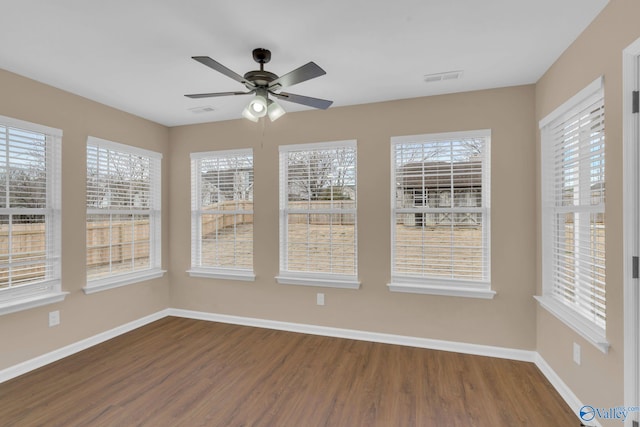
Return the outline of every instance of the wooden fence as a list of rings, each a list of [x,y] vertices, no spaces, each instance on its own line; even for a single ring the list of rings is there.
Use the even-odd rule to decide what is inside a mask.
[[[40,260],[44,261],[46,250],[45,227],[45,223],[35,223],[33,224],[13,224],[11,232],[11,243],[9,240],[9,228],[7,224],[0,225],[0,263],[7,263],[9,260],[9,248],[11,248],[12,256],[12,262],[18,262],[22,260],[36,262]],[[43,264],[39,264],[32,267],[27,266],[19,267],[12,273],[14,281],[22,282],[44,277],[45,272],[45,268]],[[9,284],[9,268],[0,268],[0,288]]]
[[[218,211],[215,213],[202,215],[202,236],[208,236],[215,235],[216,231],[222,230],[235,224],[238,225],[253,224],[253,214],[236,214],[226,213],[223,211],[249,211],[253,210],[253,202],[249,201],[238,202],[232,201],[227,201],[207,207],[205,210]],[[351,214],[341,214],[313,213],[309,215],[303,214],[298,215],[294,214],[289,214],[289,224],[299,224],[308,223],[314,225],[354,225],[355,221],[355,215]],[[351,201],[334,201],[332,206],[331,201],[312,201],[310,210],[325,210],[338,205],[340,208],[349,209],[355,209],[355,202]],[[289,207],[293,209],[305,209],[309,207],[309,202],[299,201],[301,202],[290,202]]]
[[[146,262],[149,257],[149,220],[132,221],[112,222],[104,221],[87,223],[86,233],[87,251],[87,269],[92,270],[109,264],[109,258],[112,264],[126,264]]]
[[[202,215],[202,235],[205,236],[215,235],[217,230],[221,230],[234,225],[253,224],[253,214],[238,214],[224,213],[224,211],[251,211],[253,208],[253,202],[249,201],[228,201],[208,206],[205,210],[219,211],[215,213]]]
[[[313,213],[309,215],[303,214],[298,215],[294,214],[289,214],[289,224],[297,224],[324,225],[355,225],[355,215],[348,213],[333,214],[325,213]],[[355,210],[355,202],[350,200],[332,201],[290,202],[289,209],[308,209],[311,211],[318,210],[337,209],[335,208]]]

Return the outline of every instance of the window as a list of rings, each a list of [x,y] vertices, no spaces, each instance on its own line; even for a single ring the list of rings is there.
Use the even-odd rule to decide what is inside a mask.
[[[396,137],[392,138],[392,278],[389,290],[396,291],[487,298],[492,298],[495,292],[490,289],[490,130]]]
[[[60,150],[62,131],[34,124],[0,116],[0,315],[63,300],[67,293],[61,292],[60,267]]]
[[[189,272],[191,276],[210,277],[244,280],[254,280],[253,265],[253,155],[251,149],[195,153],[191,153],[192,205],[192,266]]]
[[[605,336],[606,320],[605,276],[605,157],[604,92],[602,80],[598,79],[540,122],[542,150],[542,218],[543,296],[538,298],[542,306],[548,310],[606,353],[608,346]]]
[[[159,277],[164,273],[161,269],[161,154],[154,152],[89,136],[87,143],[87,206],[86,243],[87,285],[84,290],[89,293]]]
[[[339,141],[337,142],[281,146],[280,150],[280,272],[277,278],[279,283],[348,288],[358,288],[357,272],[356,167],[356,141]]]

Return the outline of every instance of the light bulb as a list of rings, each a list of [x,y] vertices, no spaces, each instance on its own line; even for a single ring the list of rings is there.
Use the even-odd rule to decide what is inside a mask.
[[[256,95],[249,105],[251,111],[255,116],[259,117],[263,117],[266,113],[267,101],[265,97],[261,95]]]
[[[262,112],[264,108],[262,104],[258,102],[253,102],[251,105],[252,108],[254,112],[258,113]]]

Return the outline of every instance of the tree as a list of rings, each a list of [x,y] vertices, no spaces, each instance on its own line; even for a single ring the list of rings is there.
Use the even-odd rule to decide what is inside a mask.
[[[121,207],[148,207],[150,202],[150,159],[141,156],[93,147],[88,147],[87,174],[87,206],[95,208],[106,207],[116,208]]]
[[[355,149],[348,147],[334,149],[306,151],[293,151],[288,153],[288,192],[289,200],[333,200],[349,198],[345,191],[346,187],[355,185]]]
[[[252,158],[245,156],[236,156],[232,157],[227,157],[210,159],[202,161],[200,170],[202,186],[202,205],[205,206],[216,203],[233,200],[238,201],[247,201],[253,200],[253,165]]]

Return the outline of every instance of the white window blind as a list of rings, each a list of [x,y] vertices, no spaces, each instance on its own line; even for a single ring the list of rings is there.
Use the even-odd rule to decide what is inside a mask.
[[[471,287],[488,288],[490,280],[490,130],[400,137],[392,137],[392,283],[436,284],[441,288]]]
[[[62,131],[0,116],[0,307],[17,303],[22,299],[53,292],[60,292],[60,155]]]
[[[315,284],[342,287],[357,287],[357,268],[356,141],[338,141],[329,143],[306,144],[280,147],[280,272],[279,279],[280,283]],[[286,277],[294,277],[294,281],[287,281]]]
[[[605,161],[604,91],[600,79],[565,105],[561,114],[556,113],[554,118],[541,121],[542,146],[543,248],[543,296],[551,298],[588,323],[587,330],[595,331],[603,341],[606,326],[605,249]],[[574,322],[565,316],[568,323],[580,332],[586,332],[580,321]]]
[[[160,223],[161,197],[161,154],[139,148],[91,137],[87,141],[87,218],[86,229],[87,251],[87,287],[100,286],[107,280],[159,268],[161,263]]]
[[[251,149],[191,153],[192,205],[192,267],[190,274],[195,275],[247,280],[253,280],[253,187],[254,183],[253,166],[253,154]]]

